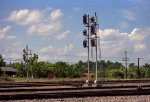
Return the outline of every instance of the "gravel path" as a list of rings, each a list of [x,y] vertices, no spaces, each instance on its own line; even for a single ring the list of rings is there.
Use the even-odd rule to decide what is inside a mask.
[[[140,96],[114,96],[98,97],[92,97],[76,98],[70,98],[54,99],[42,99],[26,100],[16,100],[10,101],[12,100],[8,101],[0,101],[1,102],[150,102],[150,95],[142,95]]]

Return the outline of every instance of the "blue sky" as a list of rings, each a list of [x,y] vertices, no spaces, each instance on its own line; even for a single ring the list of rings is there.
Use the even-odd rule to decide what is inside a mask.
[[[128,51],[128,56],[130,59],[129,63],[138,61],[134,58],[144,58],[140,63],[149,63],[150,59],[150,47],[149,43],[150,35],[150,4],[149,0],[87,0],[25,0],[15,0],[11,1],[5,0],[0,0],[0,52],[7,60],[11,58],[14,59],[22,59],[22,50],[27,44],[32,51],[32,52],[38,54],[40,61],[47,61],[51,62],[60,61],[74,62],[80,60],[87,61],[87,49],[82,47],[82,42],[85,38],[82,34],[82,32],[85,28],[82,22],[82,18],[83,14],[88,14],[92,17],[96,11],[97,12],[98,18],[98,22],[100,26],[97,33],[101,38],[101,45],[102,59],[114,61],[121,61],[124,55],[124,51]],[[90,60],[95,60],[91,58]]]

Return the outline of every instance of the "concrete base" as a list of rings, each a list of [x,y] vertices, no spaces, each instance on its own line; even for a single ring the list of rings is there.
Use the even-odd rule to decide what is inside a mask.
[[[93,85],[92,83],[92,87],[102,87],[102,84],[98,83],[94,83]]]
[[[95,80],[93,85],[92,83],[92,87],[102,87],[102,83],[100,81],[96,80]]]
[[[86,83],[89,83],[89,80],[86,80]]]
[[[82,86],[85,87],[92,87],[92,84],[88,83],[86,83]]]

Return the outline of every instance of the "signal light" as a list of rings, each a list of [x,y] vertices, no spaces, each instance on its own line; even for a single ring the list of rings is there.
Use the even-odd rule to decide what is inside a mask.
[[[93,23],[97,22],[96,21],[95,17],[91,17],[91,22]]]
[[[84,48],[88,47],[88,41],[85,39],[83,42],[83,46]]]
[[[26,53],[26,49],[24,47],[23,51],[24,55]]]
[[[88,17],[85,13],[83,16],[83,22],[84,26],[86,24],[88,24]]]
[[[93,39],[92,37],[91,42],[91,47],[96,47],[96,39]]]
[[[96,30],[95,25],[93,23],[91,26],[91,34],[94,34],[95,36]]]
[[[23,60],[26,61],[26,56],[27,55],[23,54]]]
[[[86,36],[87,36],[87,30],[85,30],[87,29],[83,30],[83,35]]]

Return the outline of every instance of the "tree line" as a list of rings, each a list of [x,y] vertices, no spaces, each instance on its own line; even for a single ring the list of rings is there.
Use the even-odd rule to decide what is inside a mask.
[[[29,76],[33,76],[37,78],[46,78],[48,75],[49,70],[55,74],[55,77],[62,78],[77,78],[82,76],[83,74],[88,72],[87,63],[82,61],[81,60],[76,63],[72,64],[65,62],[61,61],[54,63],[47,62],[43,61],[38,62],[37,59],[33,58],[30,58],[29,64],[28,67]],[[106,78],[125,79],[126,72],[126,68],[119,62],[114,62],[102,60],[100,61],[98,61],[98,77],[101,78]],[[127,73],[128,79],[137,79],[138,77],[138,73],[140,78],[150,78],[150,64],[146,64],[142,66],[141,65],[138,72],[138,66],[133,63],[132,62],[129,66],[128,70],[127,68]],[[0,67],[5,66],[10,66],[16,69],[17,70],[17,74],[15,74],[19,77],[26,77],[26,71],[25,67],[24,62],[18,62],[10,64],[6,64],[6,63],[2,57],[2,55],[0,55]],[[94,73],[95,75],[95,62],[90,61],[90,72]]]

